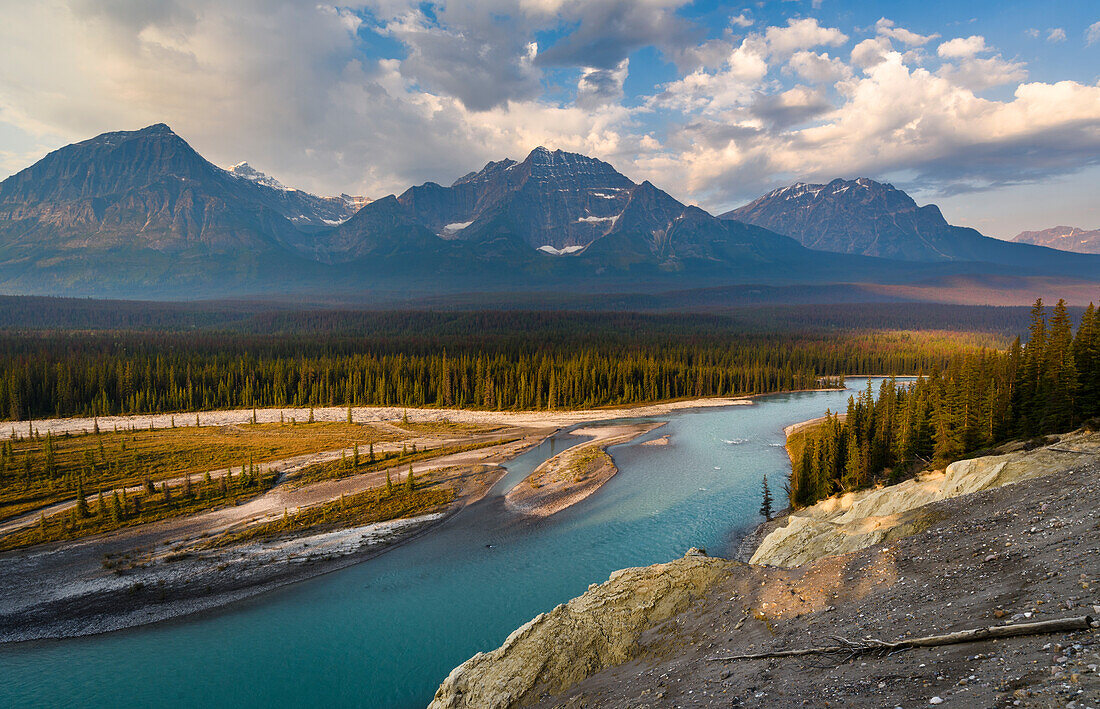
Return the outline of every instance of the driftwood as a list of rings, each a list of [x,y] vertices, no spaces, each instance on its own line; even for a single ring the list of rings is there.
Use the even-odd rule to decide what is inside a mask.
[[[1078,616],[1067,618],[1010,625],[995,626],[890,642],[872,639],[853,641],[840,637],[834,637],[838,645],[710,658],[708,660],[723,662],[825,654],[846,654],[851,657],[874,653],[887,653],[920,647],[929,647],[971,642],[991,639],[1090,629],[1091,616]]]

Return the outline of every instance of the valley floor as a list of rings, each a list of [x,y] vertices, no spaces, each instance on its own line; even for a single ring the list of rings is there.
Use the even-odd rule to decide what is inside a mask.
[[[407,474],[407,466],[395,466],[338,479],[300,483],[293,474],[311,465],[340,459],[348,450],[330,450],[264,463],[263,468],[279,473],[279,482],[268,491],[244,502],[65,542],[42,544],[0,553],[0,642],[81,636],[145,624],[218,607],[290,583],[360,562],[425,532],[485,494],[507,471],[501,465],[566,426],[609,418],[656,415],[681,408],[752,404],[748,398],[680,401],[621,409],[547,412],[506,412],[358,407],[351,412],[356,423],[392,428],[405,439],[376,446],[380,454],[414,443],[421,449],[484,446],[420,460],[412,466],[419,484],[455,490],[453,502],[396,519],[349,528],[301,530],[225,545],[211,545],[213,539],[277,522],[289,514],[384,486],[388,471],[398,487]],[[200,412],[196,414],[44,420],[10,426],[1,435],[24,434],[30,426],[40,435],[80,434],[94,430],[165,428],[191,425],[226,426],[309,419],[308,408]],[[36,527],[42,514],[66,514],[76,503],[69,499],[3,521],[0,536]],[[592,428],[596,443],[602,447],[632,439],[652,426]],[[348,409],[330,406],[313,410],[314,421],[346,421]],[[427,428],[416,435],[394,426],[404,421]],[[594,492],[615,470],[580,492],[578,499]],[[467,435],[456,431],[455,424],[475,424]],[[435,423],[444,424],[438,433],[429,432]]]

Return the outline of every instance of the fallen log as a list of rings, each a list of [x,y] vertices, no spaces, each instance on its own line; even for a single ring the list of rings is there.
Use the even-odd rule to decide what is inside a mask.
[[[1090,629],[1092,621],[1091,616],[1074,617],[1018,624],[995,626],[890,642],[870,638],[858,641],[851,641],[841,637],[833,638],[841,644],[827,646],[710,658],[709,661],[729,662],[733,661],[778,658],[822,654],[846,653],[852,656],[873,653],[885,653],[921,647],[931,647],[993,639]]]

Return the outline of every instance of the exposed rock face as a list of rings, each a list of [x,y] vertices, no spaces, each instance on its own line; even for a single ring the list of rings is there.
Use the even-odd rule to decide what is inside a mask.
[[[539,616],[512,633],[499,649],[476,655],[452,671],[437,692],[430,709],[460,708],[503,709],[532,700],[544,691],[556,693],[605,668],[623,663],[635,657],[635,642],[644,631],[680,613],[728,573],[736,563],[704,556],[694,549],[683,558],[666,564],[616,571],[605,584],[591,586],[586,593]]]
[[[1028,452],[1022,451],[958,461],[946,468],[896,485],[832,497],[790,515],[786,526],[776,529],[765,538],[751,558],[751,563],[790,567],[809,563],[827,555],[848,553],[912,533],[926,524],[919,509],[933,502],[1070,469],[1088,459],[1100,457],[1100,434],[1096,433],[1067,434],[1056,444]]]
[[[972,229],[949,225],[936,205],[919,206],[908,194],[889,185],[864,178],[853,180],[836,179],[827,184],[797,184],[776,190],[744,206],[721,215],[725,219],[733,219],[756,225],[794,238],[810,249],[882,257],[910,261],[980,261],[1023,267],[1064,261],[1064,256],[1048,250],[1021,249],[1022,244],[1014,244],[985,236]]]
[[[538,147],[522,162],[507,160],[488,163],[481,171],[459,178],[448,188],[430,182],[408,190],[397,199],[416,221],[443,237],[469,240],[504,232],[516,235],[533,248],[548,247],[558,251],[572,247],[582,248],[612,231],[637,185],[603,161],[572,153]],[[660,214],[653,215],[653,221],[665,225],[683,213],[685,206],[669,197]]]
[[[1089,230],[1068,226],[1058,226],[1039,231],[1028,231],[1022,232],[1013,238],[1014,242],[1038,245],[1060,250],[1083,253],[1100,253],[1100,229]]]
[[[40,251],[51,246],[68,250],[85,247],[149,248],[165,253],[194,252],[273,251],[296,247],[306,239],[297,226],[331,227],[354,214],[355,198],[324,198],[288,188],[243,164],[227,172],[206,161],[166,125],[158,124],[140,130],[108,133],[54,151],[34,165],[0,183],[0,235],[7,250],[23,245]]]

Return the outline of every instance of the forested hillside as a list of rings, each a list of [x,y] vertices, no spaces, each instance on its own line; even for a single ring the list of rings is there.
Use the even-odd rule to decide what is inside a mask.
[[[1074,335],[1072,321],[1063,301],[1059,301],[1048,318],[1041,300],[1032,309],[1028,340],[1023,346],[1018,338],[1008,351],[957,352],[945,366],[937,366],[910,386],[885,382],[876,401],[871,388],[850,400],[844,418],[830,412],[823,423],[804,434],[796,452],[788,495],[793,507],[804,507],[832,494],[862,488],[885,479],[893,482],[908,475],[916,466],[943,466],[970,453],[1011,438],[1026,438],[1069,430],[1090,418],[1100,415],[1100,316],[1092,305],[1085,311]]]
[[[707,316],[665,316],[471,313],[451,316],[432,314],[377,314],[370,329],[331,323],[332,314],[296,315],[290,321],[299,334],[247,334],[236,332],[161,332],[9,331],[0,341],[0,414],[10,420],[56,416],[181,411],[254,406],[361,405],[442,406],[494,409],[550,409],[624,404],[686,397],[735,395],[829,386],[823,378],[847,374],[910,374],[945,366],[954,352],[1000,345],[1004,339],[990,334],[875,330],[756,333],[726,319]],[[288,323],[273,315],[267,332],[282,332]]]

